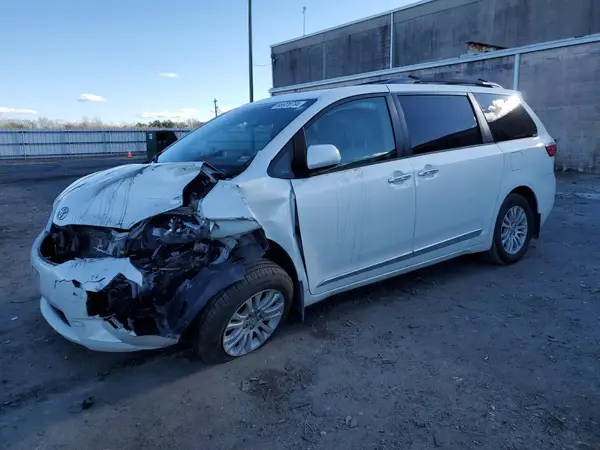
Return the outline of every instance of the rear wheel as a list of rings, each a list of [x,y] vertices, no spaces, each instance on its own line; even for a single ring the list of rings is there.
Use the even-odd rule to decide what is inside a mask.
[[[529,248],[535,223],[534,220],[534,213],[530,204],[523,196],[513,193],[506,198],[501,207],[496,221],[492,246],[488,253],[489,258],[493,263],[505,265],[515,263],[523,258]]]
[[[247,354],[263,346],[271,339],[281,326],[288,314],[293,296],[293,282],[287,273],[278,265],[266,260],[247,265],[244,279],[227,288],[210,302],[201,318],[197,321],[196,328],[193,332],[195,353],[206,363],[221,363]]]

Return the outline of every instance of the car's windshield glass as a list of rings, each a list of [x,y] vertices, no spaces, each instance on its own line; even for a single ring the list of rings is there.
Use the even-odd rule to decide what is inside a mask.
[[[260,103],[246,105],[228,112],[210,121],[171,146],[158,156],[158,162],[174,162],[205,161],[229,176],[234,176],[242,172],[257,154],[261,150],[292,121],[307,108],[314,103],[315,99]]]

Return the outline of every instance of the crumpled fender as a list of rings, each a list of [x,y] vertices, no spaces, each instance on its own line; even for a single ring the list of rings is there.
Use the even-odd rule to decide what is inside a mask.
[[[161,335],[166,336],[180,336],[206,305],[209,300],[230,286],[243,279],[245,275],[244,262],[255,261],[262,257],[267,249],[268,244],[261,232],[243,235],[239,240],[232,253],[232,260],[229,260],[201,268],[194,278],[181,284],[171,299],[165,303],[155,305],[158,313],[156,323]]]
[[[219,181],[211,191],[201,202],[198,208],[198,214],[214,223],[214,226],[211,233],[211,238],[216,239],[246,234],[262,227],[254,214],[249,208],[242,190],[237,184],[225,181]]]

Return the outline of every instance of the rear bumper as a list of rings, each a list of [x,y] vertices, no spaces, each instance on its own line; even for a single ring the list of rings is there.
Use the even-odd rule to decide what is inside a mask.
[[[98,292],[105,288],[117,275],[122,274],[132,281],[141,285],[142,274],[125,258],[81,259],[59,264],[51,264],[43,258],[38,250],[47,233],[43,232],[35,241],[30,254],[31,264],[41,293],[40,308],[43,317],[54,330],[70,341],[84,346],[91,350],[113,352],[128,352],[140,350],[160,348],[175,344],[179,340],[160,336],[139,336],[116,323],[112,324],[99,317],[90,317],[86,311],[87,291]]]
[[[537,190],[538,212],[540,215],[540,229],[544,225],[554,206],[556,191],[556,178],[554,173],[550,173],[545,179],[541,188]]]

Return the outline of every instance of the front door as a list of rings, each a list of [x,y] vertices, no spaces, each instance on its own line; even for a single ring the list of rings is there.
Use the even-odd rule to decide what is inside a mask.
[[[386,97],[375,97],[350,101],[334,107],[319,118],[305,130],[307,148],[312,144],[333,144],[340,150],[342,163],[333,170],[313,173],[309,178],[292,180],[298,213],[300,231],[310,290],[315,295],[362,282],[402,267],[408,263],[412,249],[415,207],[415,181],[410,161],[396,159],[396,147]]]

